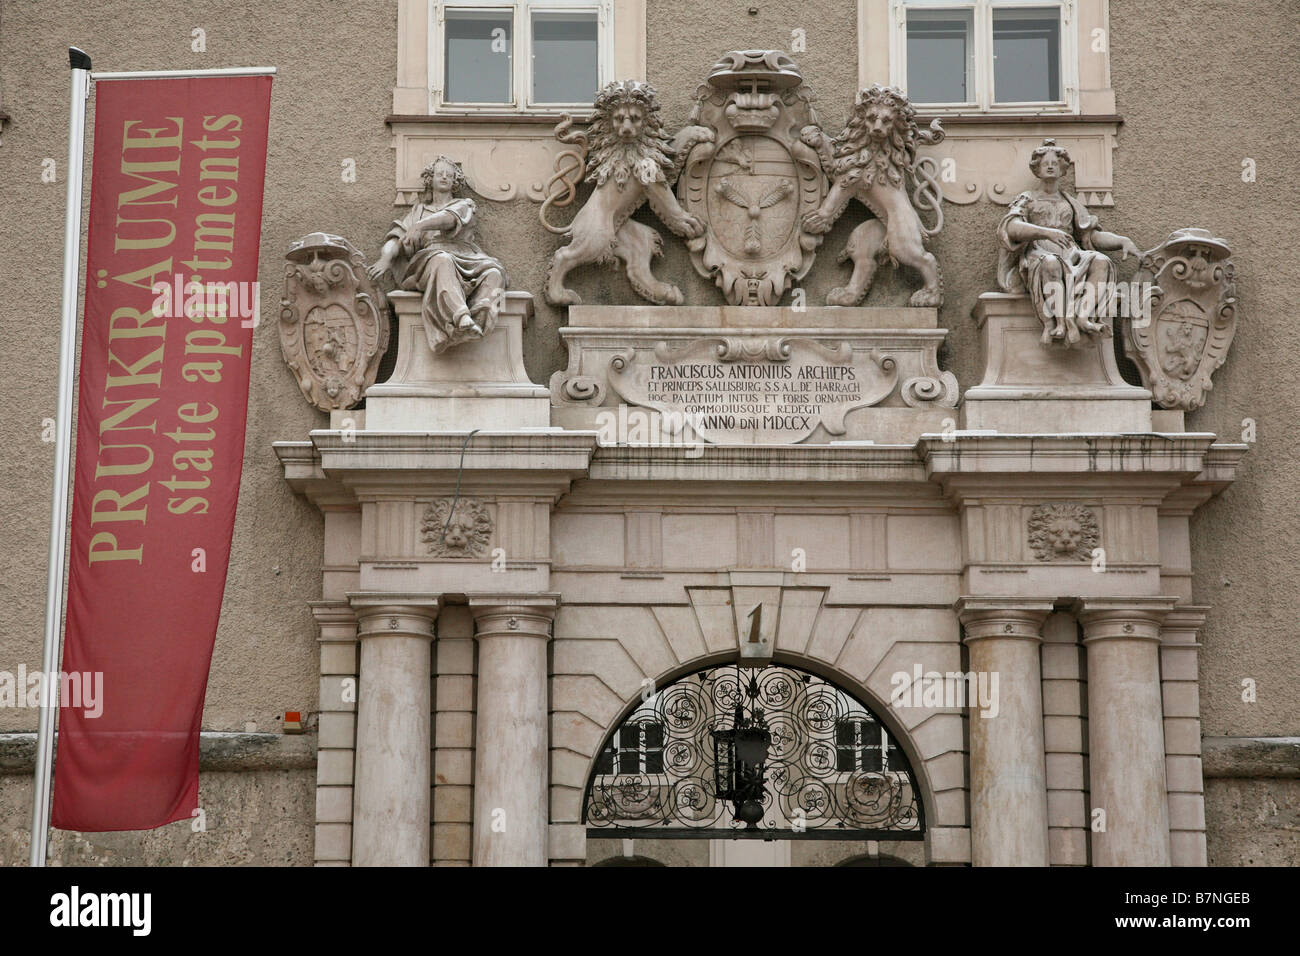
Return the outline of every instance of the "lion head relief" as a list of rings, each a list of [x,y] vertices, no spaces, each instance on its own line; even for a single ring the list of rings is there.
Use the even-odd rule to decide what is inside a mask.
[[[589,144],[587,182],[603,185],[610,179],[621,189],[631,178],[643,185],[669,181],[675,169],[676,155],[670,138],[663,129],[657,93],[649,84],[635,79],[608,83],[596,96],[592,120],[586,135]]]
[[[894,88],[876,84],[858,93],[848,123],[832,143],[835,176],[839,181],[849,176],[867,186],[877,181],[884,181],[896,187],[902,186],[905,174],[915,163],[918,142],[931,142],[918,129],[915,110],[902,92]]]
[[[1030,545],[1038,561],[1067,560],[1087,561],[1091,559],[1093,550],[1098,546],[1099,534],[1096,516],[1090,509],[1077,504],[1046,504],[1036,507],[1031,513],[1028,524]]]
[[[442,499],[433,503],[425,510],[421,526],[422,538],[431,554],[448,557],[478,557],[486,555],[492,531],[492,520],[486,504],[477,499],[461,499],[453,506],[452,499]]]

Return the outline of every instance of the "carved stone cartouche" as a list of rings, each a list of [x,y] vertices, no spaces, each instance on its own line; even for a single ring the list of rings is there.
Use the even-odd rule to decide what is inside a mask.
[[[1153,284],[1149,315],[1125,322],[1125,343],[1139,369],[1144,385],[1152,391],[1155,402],[1165,408],[1191,410],[1201,407],[1212,385],[1211,374],[1223,364],[1235,333],[1237,323],[1235,273],[1228,245],[1205,229],[1187,228],[1176,230],[1160,246],[1144,254],[1133,282]]]
[[[706,83],[700,87],[688,126],[698,131],[676,190],[684,209],[704,223],[704,234],[687,240],[696,271],[715,282],[731,305],[776,306],[793,282],[807,275],[822,237],[804,228],[804,219],[819,207],[826,191],[817,153],[800,139],[800,131],[817,124],[812,91],[805,86],[797,64],[781,50],[729,51],[714,65]]]
[[[283,356],[308,402],[323,411],[351,408],[359,402],[375,378],[390,337],[385,295],[368,276],[363,255],[344,238],[318,231],[291,242],[286,254],[285,291],[282,299],[279,329]]]

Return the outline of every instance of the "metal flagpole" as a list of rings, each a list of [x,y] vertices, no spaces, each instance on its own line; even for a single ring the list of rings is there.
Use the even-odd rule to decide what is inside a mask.
[[[91,60],[81,49],[69,48],[71,78],[62,306],[53,480],[46,609],[34,793],[30,862],[32,866],[46,866],[52,790],[52,773],[59,684],[58,677],[64,603],[64,580],[72,435],[73,380],[76,348],[86,105],[90,83]]]

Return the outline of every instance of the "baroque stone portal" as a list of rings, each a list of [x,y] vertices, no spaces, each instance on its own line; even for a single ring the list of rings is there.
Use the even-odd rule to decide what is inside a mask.
[[[280,330],[282,353],[308,402],[323,411],[351,408],[361,400],[367,387],[374,383],[379,365],[388,345],[389,331],[384,293],[368,278],[364,256],[343,237],[317,231],[292,242],[286,254],[285,291],[281,301]]]

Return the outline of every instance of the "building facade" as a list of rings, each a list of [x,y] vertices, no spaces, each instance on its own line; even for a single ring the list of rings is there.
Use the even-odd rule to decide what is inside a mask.
[[[145,834],[55,834],[51,855],[62,862],[516,865],[1232,865],[1295,863],[1300,799],[1290,526],[1300,514],[1289,480],[1295,363],[1281,336],[1295,267],[1284,253],[1284,213],[1297,200],[1295,159],[1273,116],[1299,25],[1288,3],[1258,3],[1262,27],[1229,36],[1211,26],[1236,10],[1224,1],[1132,5],[1101,0],[827,0],[802,6],[633,0],[519,3],[401,1],[234,15],[220,4],[165,24],[132,1],[61,13],[8,6],[0,30],[0,140],[6,208],[30,210],[7,230],[5,314],[22,415],[4,479],[14,504],[1,668],[37,667],[49,448],[38,426],[54,396],[53,324],[22,322],[56,297],[62,190],[41,181],[46,158],[63,156],[62,48],[79,41],[105,70],[275,64],[258,329],[240,512],[203,726],[203,828],[179,823]],[[24,860],[35,712],[1,708],[5,861]],[[283,733],[285,712],[303,713],[306,734]]]

